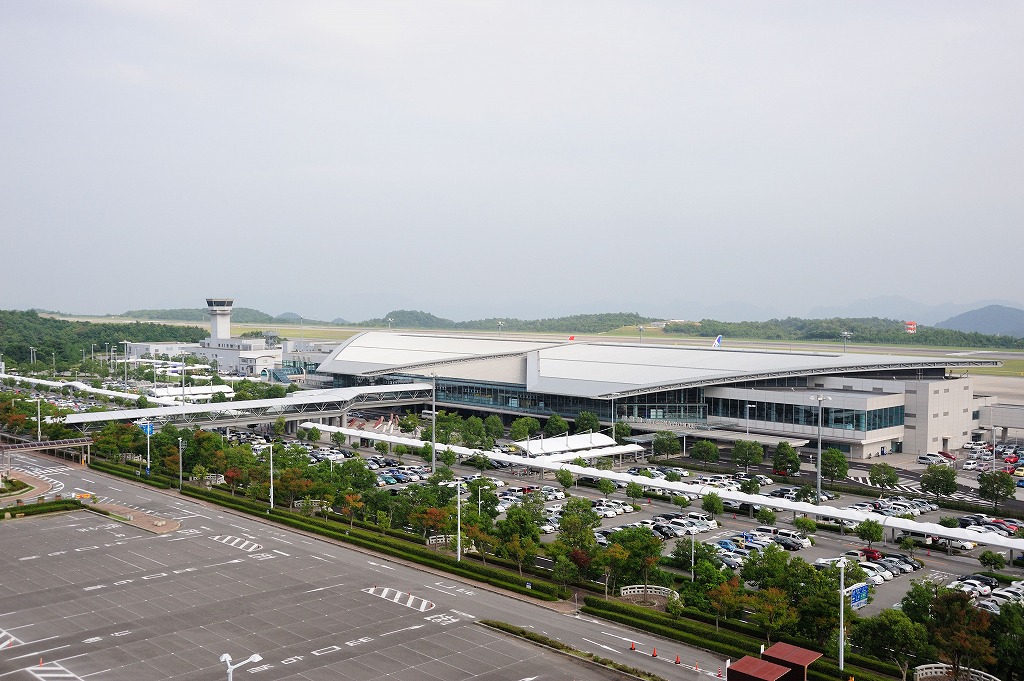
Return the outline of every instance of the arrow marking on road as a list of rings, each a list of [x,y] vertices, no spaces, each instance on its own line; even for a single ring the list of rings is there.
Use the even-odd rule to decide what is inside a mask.
[[[385,633],[379,635],[378,638],[383,637],[404,631],[417,629],[421,628],[426,625],[416,625]]]
[[[616,649],[585,638],[581,639],[587,642],[605,649],[616,653]]]

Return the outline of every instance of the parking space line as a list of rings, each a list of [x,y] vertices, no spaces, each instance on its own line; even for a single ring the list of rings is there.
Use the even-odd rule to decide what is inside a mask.
[[[11,660],[15,660],[27,657],[33,657],[45,653],[70,647],[70,644],[63,645],[48,649],[46,649],[29,653],[15,657],[9,658]]]

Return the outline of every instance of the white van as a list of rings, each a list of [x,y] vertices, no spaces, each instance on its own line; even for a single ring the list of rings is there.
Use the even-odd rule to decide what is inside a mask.
[[[783,529],[778,529],[775,535],[782,537],[786,537],[800,541],[804,548],[808,548],[812,546],[811,540],[795,530]]]
[[[772,526],[759,526],[755,528],[754,532],[770,537],[775,535],[779,532],[779,528]]]
[[[690,520],[707,524],[710,528],[714,529],[718,527],[718,523],[707,513],[696,511],[688,513],[686,517]]]

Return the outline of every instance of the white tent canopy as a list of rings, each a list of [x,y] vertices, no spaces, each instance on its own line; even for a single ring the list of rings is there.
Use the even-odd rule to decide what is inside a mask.
[[[579,450],[584,450],[602,447],[607,447],[617,444],[613,438],[601,433],[584,433],[573,435],[563,435],[550,438],[543,438],[513,442],[514,446],[532,456],[541,456]]]

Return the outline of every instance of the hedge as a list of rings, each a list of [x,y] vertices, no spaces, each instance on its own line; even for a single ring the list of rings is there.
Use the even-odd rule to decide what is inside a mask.
[[[733,633],[729,643],[720,642],[721,632],[714,625],[714,616],[692,608],[684,608],[685,619],[678,619],[666,613],[635,605],[616,601],[606,601],[592,597],[586,597],[584,612],[623,623],[708,650],[735,657],[745,655],[758,656],[764,635],[759,627],[739,620],[723,618],[719,620],[719,628]],[[873,681],[901,676],[894,665],[876,659],[857,654],[846,655],[846,661],[864,670],[870,670],[885,675],[880,677],[867,675],[863,677]],[[821,648],[793,636],[781,635],[778,640],[821,652]],[[835,676],[823,675],[822,679],[838,678],[838,666],[832,664],[831,660],[821,659],[814,666],[831,666]],[[650,629],[649,623],[655,624],[659,630]],[[664,631],[681,632],[676,634]]]
[[[19,506],[10,506],[4,507],[4,510],[11,513],[12,517],[19,515],[29,516],[49,513],[84,509],[83,503],[76,499],[64,499],[47,502],[36,503]]]
[[[120,464],[114,464],[102,461],[90,461],[89,468],[125,479],[135,480],[148,485],[163,489],[168,489],[176,485],[177,481],[173,481],[165,476],[156,475],[146,476],[137,474],[138,469]]]
[[[267,507],[248,500],[226,497],[219,493],[188,486],[181,491],[185,495],[207,500],[222,506],[255,515],[270,515],[273,520],[297,529],[307,531],[431,567],[544,600],[554,601],[570,596],[568,590],[545,580],[537,581],[529,580],[504,570],[476,564],[467,561],[457,562],[454,557],[438,553],[404,539],[397,539],[361,529],[333,526],[330,522],[276,509],[267,514]],[[527,589],[526,582],[531,581],[531,587]]]

